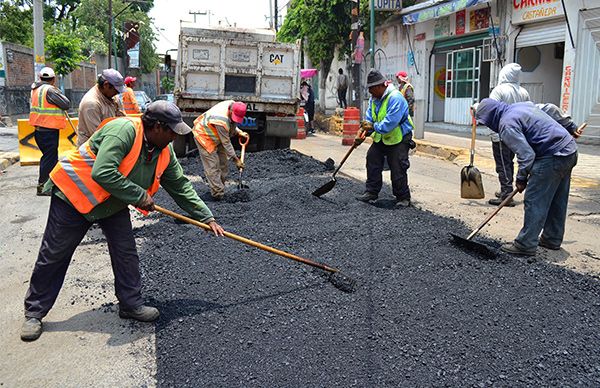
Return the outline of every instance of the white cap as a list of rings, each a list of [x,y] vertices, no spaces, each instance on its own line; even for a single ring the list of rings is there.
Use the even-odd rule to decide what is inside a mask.
[[[55,74],[52,68],[48,67],[43,67],[39,74],[41,78],[55,78]]]

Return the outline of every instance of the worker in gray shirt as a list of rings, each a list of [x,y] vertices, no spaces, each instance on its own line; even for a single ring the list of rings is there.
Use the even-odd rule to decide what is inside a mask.
[[[31,85],[31,100],[29,122],[35,129],[34,136],[36,143],[42,154],[39,166],[39,173],[37,191],[37,196],[45,195],[42,189],[58,159],[59,131],[66,127],[66,117],[64,111],[68,110],[70,106],[70,100],[55,87],[56,79],[53,69],[49,67],[44,67],[39,73],[40,81],[36,82]]]

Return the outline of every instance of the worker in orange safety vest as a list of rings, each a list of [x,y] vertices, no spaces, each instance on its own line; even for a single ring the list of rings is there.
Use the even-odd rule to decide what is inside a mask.
[[[137,77],[127,76],[124,81],[126,87],[125,91],[122,95],[122,101],[124,110],[126,114],[133,114],[142,113],[138,103],[133,89],[137,80]]]
[[[44,67],[39,73],[40,81],[32,84],[29,123],[35,127],[34,137],[37,145],[42,153],[39,166],[39,173],[37,189],[37,195],[43,195],[42,188],[45,183],[48,179],[50,171],[54,168],[58,160],[59,130],[66,127],[66,122],[65,111],[69,109],[70,105],[70,101],[60,90],[55,87],[56,79],[53,69],[49,67]]]

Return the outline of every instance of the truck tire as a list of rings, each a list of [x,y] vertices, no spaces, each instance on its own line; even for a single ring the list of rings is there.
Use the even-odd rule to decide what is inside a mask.
[[[286,149],[290,148],[291,140],[292,139],[285,137],[287,138],[277,138],[277,149]]]
[[[173,142],[173,148],[175,153],[177,157],[182,157],[186,155],[187,149],[187,136],[185,135],[177,135],[174,141]]]

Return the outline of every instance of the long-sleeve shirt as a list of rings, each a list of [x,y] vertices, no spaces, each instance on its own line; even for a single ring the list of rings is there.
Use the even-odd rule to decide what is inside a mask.
[[[400,124],[404,136],[414,130],[408,119],[408,105],[405,99],[402,95],[391,83],[387,88],[381,99],[374,99],[372,96],[369,102],[365,117],[367,121],[372,122],[375,131],[383,135],[388,133]],[[376,121],[372,114],[372,103],[375,102],[375,114],[378,114],[383,102],[388,94],[390,94],[388,101],[387,109],[385,118],[379,122]]]
[[[57,87],[51,86],[53,87],[49,88],[46,94],[46,100],[50,103],[65,111],[69,109],[70,105],[70,101]],[[42,81],[32,84],[32,90],[36,89],[45,84],[49,83]],[[37,131],[56,131],[56,129],[50,128],[41,127],[37,127]]]
[[[77,131],[78,138],[77,141],[77,146],[79,146],[89,139],[104,119],[124,115],[119,109],[117,101],[114,98],[110,99],[103,95],[97,84],[87,92],[82,99],[79,106],[79,123]]]
[[[219,138],[221,144],[224,148],[229,159],[232,159],[236,154],[231,141],[231,137],[235,136],[239,133],[236,126],[234,122],[230,122],[229,129],[219,125],[215,125]]]
[[[125,176],[118,171],[119,166],[126,155],[131,151],[135,138],[135,128],[129,120],[123,119],[117,119],[108,123],[98,132],[91,137],[89,144],[93,152],[97,155],[92,171],[92,178],[112,195],[104,202],[98,205],[89,213],[83,215],[87,220],[92,221],[108,217],[127,207],[129,204],[134,205],[140,202],[146,194],[146,190],[152,184],[160,150],[156,149],[150,150],[148,144],[144,141],[139,158],[129,175]],[[213,215],[206,205],[198,196],[190,182],[183,174],[183,170],[176,157],[170,144],[169,149],[171,154],[170,161],[160,180],[160,184],[182,209],[188,213],[194,219],[205,222],[213,219]],[[56,195],[70,204],[63,192],[57,191]],[[55,185],[49,180],[44,190],[50,190]]]

